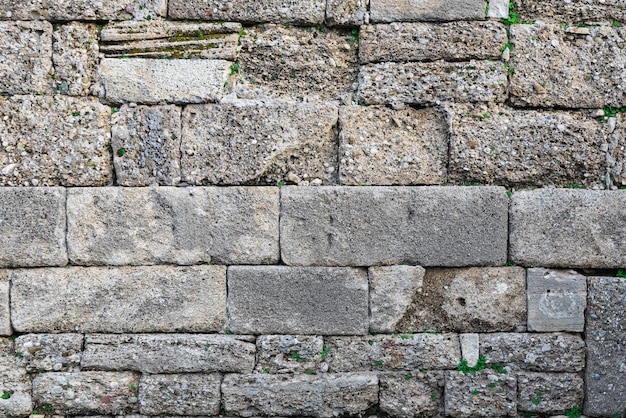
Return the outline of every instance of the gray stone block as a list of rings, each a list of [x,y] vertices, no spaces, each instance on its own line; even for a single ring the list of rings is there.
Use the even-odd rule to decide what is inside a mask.
[[[445,380],[443,371],[432,371],[422,372],[414,371],[406,373],[383,373],[379,375],[380,383],[380,411],[393,417],[406,418],[443,415],[443,389]]]
[[[610,191],[559,189],[539,189],[537,190],[515,192],[512,196],[510,211],[510,259],[518,264],[529,266],[575,268],[619,268],[626,265],[626,230],[614,226],[626,224],[626,214],[622,209],[626,204],[626,190]]]
[[[488,18],[505,19],[509,18],[509,0],[489,0],[487,15]],[[530,1],[536,1],[532,0]]]
[[[166,414],[195,416],[199,415],[212,416],[220,414],[220,387],[222,378],[220,374],[159,374],[155,375],[145,374],[141,377],[138,387],[138,399],[141,413],[150,416],[161,416]]]
[[[9,393],[10,397],[6,399],[0,399],[0,416],[7,417],[20,417],[27,416],[31,413],[33,405],[31,398],[31,383],[25,369],[18,363],[18,359],[13,352],[12,347],[12,340],[9,338],[0,338],[0,389],[4,395],[5,391]]]
[[[0,0],[0,9],[3,13],[0,19],[9,18],[19,20],[47,20],[58,21],[81,20],[124,20],[133,18],[142,20],[148,17],[154,18],[166,15],[166,0],[130,0],[122,2],[114,0],[103,0],[95,2],[91,0],[74,0],[70,2],[63,0],[29,0],[17,2],[10,0]]]
[[[503,374],[487,369],[474,374],[465,374],[459,371],[446,371],[445,388],[445,415],[453,417],[493,417],[516,416],[517,410],[517,382],[516,377],[510,374]]]
[[[586,316],[586,332],[587,340],[604,341],[611,341],[626,342],[626,324],[624,321],[624,306],[626,306],[626,279],[622,277],[589,277],[587,291],[588,296]]]
[[[374,342],[366,337],[356,336],[332,336],[324,338],[328,351],[326,362],[329,366],[329,370],[334,373],[345,372],[368,371],[372,369],[370,356],[370,352]]]
[[[32,269],[14,270],[11,277],[12,285],[11,309],[13,327],[19,332],[108,332],[112,333],[129,332],[213,332],[221,330],[225,321],[226,299],[225,266],[200,266],[179,268],[168,266],[155,267],[99,268],[70,267],[62,269]],[[57,309],[61,303],[64,309]]]
[[[52,265],[62,266],[68,263],[65,237],[66,227],[65,189],[51,187],[49,188],[0,188],[0,241],[0,267],[30,267]]]
[[[371,340],[369,355],[373,370],[383,371],[398,370],[410,371],[424,368],[429,370],[454,369],[461,361],[461,354],[459,338],[458,334],[420,334],[406,333],[404,334],[380,335],[368,337],[368,345]]]
[[[21,335],[15,339],[15,351],[20,363],[28,372],[33,373],[51,371],[59,372],[76,371],[79,369],[84,339],[82,334],[28,334]]]
[[[415,21],[442,21],[465,20],[482,20],[485,16],[485,2],[482,0],[376,0],[370,0],[370,6],[371,22],[378,22]]]
[[[475,367],[480,359],[479,344],[479,334],[473,334],[468,333],[464,334],[460,334],[459,337],[461,348],[462,358],[467,361],[468,367]]]
[[[325,22],[329,26],[359,26],[368,21],[369,20],[368,9],[368,0],[327,0]]]
[[[606,120],[606,128],[608,144],[606,155],[607,174],[606,178],[607,188],[611,188],[622,186],[626,186],[626,115],[620,114]]]
[[[307,334],[340,335],[366,334],[368,329],[368,286],[366,272],[359,269],[314,267],[308,268],[280,266],[231,266],[228,270],[228,290],[229,322],[228,326],[233,332],[241,334]]]
[[[521,372],[517,374],[518,380],[518,409],[522,411],[555,415],[567,412],[574,406],[583,404],[583,391],[584,383],[582,378],[578,374],[570,373],[543,373]]]
[[[380,264],[408,264],[450,266],[503,264],[506,259],[508,200],[503,188],[491,187],[331,187],[305,188],[285,187],[281,189],[281,249],[283,261],[289,265],[335,265],[370,266]]]
[[[279,188],[234,188],[187,188],[159,187],[155,188],[94,188],[74,189],[68,190],[68,238],[70,259],[76,264],[89,265],[133,265],[162,263],[189,264],[208,262],[215,264],[261,264],[277,262],[279,257],[278,234]]]
[[[52,57],[54,65],[54,74],[53,85],[56,92],[76,96],[84,96],[93,94],[97,79],[96,74],[99,61],[99,43],[98,26],[94,24],[87,24],[76,22],[71,22],[56,29],[53,34],[53,52]]]
[[[10,270],[0,270],[0,336],[8,336],[12,335],[12,331],[10,317],[10,301],[9,297],[10,287],[9,276]]]
[[[527,20],[542,19],[555,21],[559,22],[563,21],[576,23],[588,21],[608,21],[615,20],[621,22],[626,21],[626,12],[620,0],[593,0],[570,2],[558,0],[518,0],[516,3],[516,9],[521,15],[522,19]]]
[[[146,373],[199,373],[224,372],[251,373],[255,363],[255,350],[254,337],[207,334],[126,334],[118,335],[94,334],[85,336],[85,348],[80,366],[84,369],[109,370],[131,370]]]
[[[327,354],[322,354],[324,349],[323,338],[319,336],[315,336],[271,335],[258,336],[256,343],[257,349],[256,365],[255,371],[261,373],[308,373],[320,371],[320,365],[323,360],[322,357]]]

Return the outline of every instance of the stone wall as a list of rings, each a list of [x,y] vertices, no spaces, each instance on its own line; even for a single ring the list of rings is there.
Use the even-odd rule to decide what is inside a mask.
[[[626,417],[626,189],[626,6],[619,0],[489,0],[100,0],[0,0],[0,417],[169,417],[214,416],[545,417],[556,416]]]

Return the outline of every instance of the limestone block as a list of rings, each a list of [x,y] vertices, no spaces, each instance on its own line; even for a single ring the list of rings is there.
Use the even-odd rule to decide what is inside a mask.
[[[623,209],[626,205],[626,190],[611,191],[560,189],[536,189],[538,190],[516,192],[512,195],[510,213],[510,260],[522,265],[532,266],[574,268],[578,267],[591,268],[620,268],[626,265],[626,230],[614,226],[626,224],[626,213]]]
[[[381,373],[380,378],[380,410],[390,416],[402,418],[409,418],[425,416],[437,416],[438,413],[443,415],[443,397],[444,371],[429,371],[423,372],[413,371],[405,373]]]
[[[626,186],[626,115],[620,114],[616,117],[607,119],[606,127],[608,146],[606,156],[607,174],[606,178],[608,188],[616,187],[620,187]]]
[[[401,110],[394,110],[377,106],[355,106],[340,106],[339,118],[340,128],[339,140],[340,144],[340,182],[345,185],[391,185],[440,184],[446,181],[448,146],[448,133],[445,117],[441,112],[433,109],[422,109],[418,110],[408,107]]]
[[[12,340],[9,338],[0,338],[0,381],[1,385],[0,389],[4,396],[5,390],[10,396],[6,399],[0,398],[0,415],[4,417],[16,417],[27,416],[31,413],[33,404],[31,398],[31,383],[25,369],[18,363],[18,359],[12,351]]]
[[[0,98],[0,141],[0,185],[11,186],[51,186],[55,185],[72,186],[103,186],[112,183],[111,158],[108,145],[110,138],[110,108],[101,104],[96,98],[76,98],[59,95],[52,96],[17,96]]]
[[[53,187],[47,188],[8,188],[0,187],[0,240],[0,267],[30,267],[52,265],[62,266],[68,262],[65,237],[66,227],[65,189]]]
[[[256,342],[257,350],[257,355],[255,371],[261,373],[307,373],[319,371],[324,347],[323,338],[319,336],[289,335],[264,335],[258,337]]]
[[[334,373],[343,372],[368,371],[371,370],[371,361],[369,353],[372,348],[374,341],[366,337],[356,336],[332,336],[324,338],[328,351],[326,361],[329,366],[329,370]]]
[[[626,280],[622,277],[590,277],[588,280],[588,301],[586,315],[586,327],[587,343],[589,340],[602,341],[626,341],[626,323],[624,323],[624,302],[626,302]]]
[[[141,413],[150,416],[160,416],[165,414],[194,416],[199,415],[214,416],[220,413],[220,396],[221,374],[159,374],[155,375],[145,374],[141,377],[138,387],[138,397]]]
[[[0,62],[0,94],[17,94],[44,93],[50,91],[52,64],[52,25],[48,22],[0,22],[0,54],[2,58]],[[4,9],[3,5],[4,1],[0,0],[0,10]]]
[[[99,61],[99,45],[98,26],[94,24],[87,24],[76,22],[72,22],[61,26],[53,34],[53,52],[54,74],[53,85],[58,93],[77,96],[91,95],[97,79],[96,74]]]
[[[569,2],[558,0],[520,0],[516,2],[516,9],[524,20],[539,19],[558,21],[566,21],[576,23],[587,21],[610,21],[614,20],[622,22],[626,21],[626,11],[621,0],[586,0],[573,2]]]
[[[510,374],[502,374],[490,369],[486,369],[474,374],[467,374],[457,371],[447,371],[445,382],[445,414],[452,417],[499,416],[516,416],[517,408],[517,382],[515,377]]]
[[[268,266],[231,266],[228,270],[228,291],[229,321],[228,328],[238,334],[306,334],[343,335],[366,334],[368,329],[368,285],[365,271],[357,269],[343,268]]]
[[[183,112],[182,159],[183,181],[192,184],[268,184],[275,185],[279,183],[320,180],[325,184],[334,184],[337,171],[335,127],[337,121],[338,108],[331,104],[307,103],[282,100],[259,101],[245,100],[233,100],[225,103],[193,106],[187,106]]]
[[[378,22],[415,21],[442,21],[465,20],[482,20],[485,16],[485,2],[481,0],[370,0],[370,6],[371,22]]]
[[[145,373],[195,373],[228,372],[251,373],[255,362],[255,350],[254,337],[213,334],[120,334],[113,335],[94,334],[85,336],[85,348],[81,362],[82,369],[109,370],[133,370]]]
[[[70,258],[75,264],[92,265],[113,265],[171,263],[187,265],[208,262],[215,264],[257,264],[274,263],[278,261],[278,213],[279,209],[278,188],[245,188],[241,187],[221,188],[187,188],[159,187],[155,188],[94,188],[74,189],[68,190],[68,238]]]
[[[464,334],[460,334],[459,337],[461,348],[462,358],[466,360],[469,367],[475,367],[480,359],[479,344],[479,334],[469,333]]]
[[[488,18],[503,19],[509,19],[509,0],[489,0],[487,15]],[[519,2],[516,3],[519,4]]]
[[[128,332],[212,332],[221,330],[225,321],[226,283],[226,269],[222,266],[201,266],[189,267],[153,266],[155,267],[97,268],[69,267],[62,269],[32,269],[14,270],[11,277],[12,285],[11,309],[13,327],[19,332],[109,332],[113,333]],[[57,309],[60,303],[64,309]]]
[[[399,334],[370,336],[367,342],[372,341],[369,354],[373,370],[385,371],[392,370],[415,370],[425,368],[429,370],[454,369],[461,361],[461,354],[458,334],[429,334],[405,333]]]
[[[10,287],[9,276],[10,270],[0,270],[0,336],[8,336],[12,335],[12,331],[10,317],[10,301],[9,297]]]
[[[226,413],[241,416],[275,415],[282,416],[316,416],[322,418],[328,418],[340,415],[361,415],[370,407],[378,403],[378,377],[373,372],[314,375],[300,374],[284,375],[254,374],[250,375],[230,374],[225,376],[222,385],[222,394]]]
[[[121,2],[114,0],[103,0],[95,2],[91,0],[73,0],[69,2],[65,0],[26,0],[17,2],[12,0],[0,0],[0,19],[33,20],[49,20],[58,21],[81,20],[104,20],[151,19],[166,15],[166,0],[129,0]]]
[[[315,188],[285,187],[281,189],[281,253],[283,261],[289,265],[335,265],[370,266],[380,264],[407,264],[449,266],[502,264],[506,261],[508,200],[503,188],[491,187],[319,187]]]
[[[368,0],[328,0],[326,8],[326,14],[325,23],[329,26],[359,26],[368,21],[369,17],[367,12],[368,6]]]
[[[18,336],[15,340],[15,352],[18,358],[19,363],[30,373],[34,373],[46,371],[64,372],[69,371],[78,371],[80,365],[80,361],[83,345],[83,335],[79,334],[27,334]]]
[[[518,409],[522,411],[551,414],[554,415],[567,412],[574,406],[583,404],[583,391],[584,383],[582,378],[578,374],[570,373],[546,373],[520,372],[518,375]]]

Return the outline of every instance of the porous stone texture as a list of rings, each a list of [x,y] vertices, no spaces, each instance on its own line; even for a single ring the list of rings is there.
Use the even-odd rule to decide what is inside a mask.
[[[0,97],[0,168],[0,186],[51,186],[55,185],[72,186],[103,186],[112,183],[111,157],[108,146],[110,138],[110,108],[101,104],[96,98],[76,98],[59,95],[52,96],[24,96]]]
[[[369,15],[367,11],[368,7],[368,0],[327,0],[325,22],[329,26],[359,26],[369,21]]]
[[[109,370],[130,370],[153,374],[160,373],[199,373],[224,372],[251,373],[255,363],[255,350],[254,337],[208,334],[117,334],[94,334],[85,336],[85,348],[81,362],[82,369]]]
[[[228,328],[238,334],[283,334],[362,335],[367,333],[369,324],[368,309],[368,289],[367,276],[365,270],[346,268],[268,266],[231,266],[228,270],[228,311],[229,319]]]
[[[340,183],[346,185],[358,185],[365,184],[388,185],[437,184],[446,182],[448,144],[448,133],[444,114],[434,109],[423,109],[417,110],[409,107],[399,110],[395,110],[377,106],[366,107],[353,105],[340,107],[339,116],[340,132],[339,136],[340,168]]]
[[[574,405],[582,405],[583,401],[583,391],[584,383],[582,378],[578,374],[570,373],[545,373],[521,372],[517,374],[518,380],[518,409],[522,411],[551,414],[562,414],[569,411]]]
[[[415,334],[410,332],[403,334],[370,336],[367,342],[372,341],[369,352],[372,369],[380,371],[387,370],[415,370],[424,368],[431,369],[453,369],[461,362],[461,355],[459,339],[458,334]]]
[[[341,336],[331,336],[324,339],[328,349],[328,354],[325,362],[329,365],[329,370],[334,373],[341,372],[366,371],[371,370],[371,360],[369,354],[374,342],[370,339],[363,337]]]
[[[102,85],[100,97],[110,103],[126,103],[130,102],[147,104],[168,103],[202,103],[219,101],[224,94],[224,86],[230,73],[231,62],[223,60],[154,60],[143,58],[123,59],[105,58],[100,61],[99,71]]]
[[[255,371],[261,373],[309,373],[319,371],[322,358],[322,352],[324,347],[323,338],[319,336],[273,335],[263,335],[258,337],[256,342],[257,350],[257,354]]]
[[[325,184],[334,184],[337,171],[335,131],[338,115],[337,106],[332,104],[306,103],[283,100],[234,100],[225,103],[193,106],[187,106],[183,112],[182,157],[183,181],[193,184],[268,184],[275,185],[281,182],[299,183],[306,181],[320,180]]]
[[[450,128],[450,150],[449,181],[453,183],[484,183],[510,186],[545,185],[564,186],[574,184],[597,187],[604,187],[601,183],[606,171],[605,157],[606,142],[599,122],[582,112],[519,110],[499,105],[478,105],[448,104],[447,109]]]
[[[15,417],[28,416],[32,411],[31,388],[31,383],[25,369],[18,363],[18,359],[12,351],[12,342],[10,338],[0,338],[0,389],[4,396],[5,391],[9,393],[10,397],[6,399],[0,397],[0,415],[7,417]]]
[[[281,191],[281,258],[287,265],[314,265],[365,266],[409,263],[425,266],[449,266],[503,264],[506,259],[507,221],[508,200],[503,188],[493,187],[398,187],[394,188],[374,187],[320,187],[316,188],[284,187]],[[358,207],[359,211],[351,210]]]
[[[215,264],[257,264],[274,263],[278,261],[278,213],[279,207],[278,188],[192,188],[159,187],[155,188],[94,188],[74,189],[68,190],[68,238],[70,258],[75,264],[92,265],[134,265],[164,263],[189,264],[208,262]]]
[[[156,184],[163,185],[175,185],[179,183],[181,178],[180,168],[181,146],[181,109],[175,105],[157,106],[138,106],[132,107],[124,105],[112,116],[111,139],[117,184],[124,186],[144,186]]]
[[[541,332],[560,331],[583,332],[585,323],[584,313],[587,301],[587,279],[582,275],[572,270],[552,270],[536,268],[527,269],[528,330]]]
[[[74,373],[46,373],[38,375],[33,379],[33,399],[36,404],[43,405],[66,414],[120,414],[138,412],[137,396],[138,374],[123,372],[76,372]]]
[[[19,336],[15,340],[15,352],[18,358],[18,362],[30,373],[53,371],[57,372],[78,371],[83,345],[83,335],[79,334],[28,334]]]
[[[63,0],[27,0],[18,2],[11,0],[0,0],[0,19],[33,20],[67,21],[72,20],[117,20],[138,19],[155,18],[166,15],[166,0],[129,0],[121,2],[114,0],[104,0],[95,2],[91,0],[74,0],[70,2]]]
[[[608,147],[606,155],[607,172],[606,183],[609,188],[622,187],[626,186],[626,116],[622,113],[616,117],[608,118],[606,123]]]
[[[148,375],[142,375],[138,386],[140,411],[144,415],[158,416],[166,414],[194,416],[201,415],[211,416],[220,414],[220,396],[221,374],[166,374]]]
[[[485,16],[485,1],[481,0],[382,0],[370,0],[370,6],[371,22],[378,22],[413,21],[442,21],[465,20],[482,20]]]
[[[52,70],[52,25],[48,22],[0,22],[0,94],[18,94],[41,93],[50,91],[50,78]],[[4,9],[2,5],[0,1],[0,10]]]
[[[538,333],[534,334],[518,333],[496,333],[494,334],[481,334],[480,339],[480,354],[486,357],[488,363],[504,363],[515,369],[546,372],[579,372],[585,367],[585,342],[577,335],[561,333]]]
[[[561,21],[566,21],[575,23],[579,23],[587,21],[610,21],[614,20],[622,22],[626,20],[626,11],[623,7],[623,3],[619,0],[584,0],[572,1],[550,0],[518,0],[516,3],[516,10],[520,13],[522,18],[526,20],[542,18],[546,20]]]
[[[12,335],[12,331],[10,319],[10,306],[9,293],[10,289],[9,274],[10,270],[0,270],[0,336],[8,336]]]
[[[65,237],[66,229],[66,210],[65,206],[66,196],[65,189],[56,187],[44,188],[31,188],[25,189],[0,187],[0,236],[0,266],[5,267],[63,266],[68,262]]]
[[[473,60],[466,62],[446,62],[442,61],[428,62],[414,62],[404,63],[386,62],[361,66],[358,79],[359,83],[358,99],[361,104],[372,105],[376,104],[395,105],[402,103],[422,105],[429,104],[437,104],[444,101],[467,102],[504,102],[506,97],[507,81],[507,71],[503,63],[495,61],[480,61]]]
[[[467,333],[465,334],[460,334],[459,337],[461,348],[462,358],[466,360],[469,367],[475,367],[480,359],[479,344],[479,334]]]
[[[62,26],[53,32],[53,55],[54,71],[53,86],[58,93],[76,96],[84,96],[95,93],[94,87],[97,80],[96,74],[99,61],[99,45],[98,26],[94,24],[88,24],[73,22]]]
[[[245,375],[230,374],[225,376],[222,386],[222,397],[226,413],[241,416],[277,415],[282,416],[312,416],[328,418],[340,415],[361,415],[370,407],[378,403],[378,377],[373,373],[358,373],[311,375],[302,374],[290,375],[275,375],[261,374]]]
[[[626,204],[626,190],[608,191],[562,189],[539,189],[537,190],[516,192],[512,195],[510,211],[510,260],[522,265],[533,266],[573,268],[579,267],[590,268],[619,268],[626,265],[626,230],[614,226],[626,224],[626,213],[623,209]]]
[[[385,333],[385,332],[402,331],[398,326],[398,322],[402,318],[416,296],[421,295],[425,270],[419,266],[382,266],[368,268],[369,286],[370,332]]]
[[[63,269],[26,269],[14,270],[11,275],[12,289],[11,305],[13,327],[19,332],[148,332],[211,332],[221,330],[224,324],[226,307],[226,268],[222,266],[202,266],[181,268],[165,266],[138,268],[94,268],[70,267]],[[61,301],[64,309],[55,309]]]
[[[608,105],[618,107],[626,104],[624,79],[626,75],[626,55],[622,53],[623,40],[626,36],[626,29],[606,26],[589,27],[581,34],[572,33],[557,23],[547,23],[538,21],[533,24],[512,25],[510,30],[513,47],[510,64],[515,70],[511,77],[511,100],[515,105],[524,106],[584,108],[601,108]]]
[[[507,41],[505,26],[498,22],[486,21],[484,22],[453,22],[440,24],[424,23],[397,23],[362,26],[359,35],[359,58],[361,63],[369,63],[385,61],[403,62],[408,61],[453,60],[463,60],[496,58],[500,56],[500,51]]]
[[[501,374],[495,371],[487,369],[474,374],[467,374],[457,371],[446,371],[445,386],[445,415],[453,417],[472,417],[517,416],[517,382],[515,376],[508,374]]]
[[[379,375],[380,383],[380,411],[394,417],[407,418],[443,415],[442,401],[443,397],[443,389],[445,380],[443,371],[429,371],[423,372],[413,371],[406,373],[383,373]]]

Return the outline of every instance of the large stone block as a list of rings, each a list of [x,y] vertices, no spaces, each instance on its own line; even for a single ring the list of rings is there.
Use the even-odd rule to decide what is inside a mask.
[[[96,74],[99,61],[99,45],[98,26],[94,24],[87,24],[76,22],[71,22],[56,29],[53,34],[53,46],[54,78],[53,83],[56,92],[76,96],[92,95],[97,79]]]
[[[11,277],[12,285],[11,309],[13,326],[19,332],[109,332],[113,333],[128,332],[212,332],[221,330],[225,321],[226,299],[226,268],[222,266],[200,266],[179,268],[167,266],[154,267],[98,268],[70,267],[62,269],[32,269],[14,270]],[[63,309],[57,309],[61,302]]]
[[[442,21],[465,20],[482,20],[485,16],[485,2],[481,0],[370,0],[370,6],[371,22],[378,22],[415,21]]]
[[[443,388],[445,380],[443,371],[429,371],[423,372],[414,371],[406,373],[384,373],[380,375],[380,410],[390,416],[402,418],[443,415]]]
[[[21,335],[15,339],[15,352],[21,365],[23,365],[28,372],[33,373],[51,371],[59,372],[74,371],[78,371],[80,365],[80,361],[84,339],[82,334],[28,334]]]
[[[327,0],[325,23],[330,26],[359,26],[370,19],[367,11],[368,7],[368,0]]]
[[[95,2],[91,0],[74,0],[70,1],[62,0],[27,0],[18,2],[11,0],[0,0],[0,19],[33,20],[42,19],[56,21],[83,20],[103,20],[152,19],[166,14],[166,0],[129,0],[121,2],[114,0],[103,0]]]
[[[370,266],[380,264],[408,264],[448,266],[503,264],[506,260],[508,199],[503,188],[491,187],[325,187],[317,188],[285,187],[281,190],[281,240],[282,260],[289,265],[333,265]]]
[[[572,22],[579,23],[587,21],[617,21],[622,22],[626,21],[626,10],[620,0],[591,0],[573,1],[551,0],[516,0],[516,9],[524,20],[542,19],[547,20]]]
[[[518,380],[518,409],[524,411],[549,414],[553,415],[562,414],[570,410],[574,406],[583,404],[583,391],[584,383],[582,378],[578,374],[570,373],[545,373],[521,372],[517,374]]]
[[[0,338],[0,388],[3,396],[7,391],[10,396],[6,400],[4,395],[0,400],[0,416],[7,417],[19,417],[28,416],[32,411],[31,388],[31,383],[26,371],[22,365],[18,363],[18,359],[13,352],[12,347],[12,340],[9,338]]]
[[[220,414],[220,396],[221,374],[159,374],[155,375],[145,374],[141,377],[138,387],[138,397],[141,413],[150,416],[161,416],[165,414],[195,416],[199,415],[214,416]]]
[[[98,265],[154,264],[159,263],[192,264],[203,262],[218,264],[257,264],[274,263],[278,261],[278,213],[279,209],[278,188],[244,188],[240,187],[224,188],[187,188],[159,187],[155,188],[96,188],[74,189],[68,191],[68,238],[70,258],[75,264]]]
[[[626,265],[626,229],[614,226],[626,224],[626,190],[610,191],[559,189],[547,189],[513,192],[510,210],[510,259],[518,264],[529,266],[575,268],[619,268]]]
[[[143,334],[101,335],[95,334],[85,336],[85,348],[80,366],[84,369],[109,370],[131,370],[146,373],[199,373],[224,372],[251,373],[255,363],[255,350],[254,337],[208,334]]]
[[[10,287],[9,276],[10,270],[0,270],[0,336],[8,336],[12,335],[12,331],[10,317],[10,302],[9,295]]]
[[[109,150],[110,130],[110,108],[101,104],[96,98],[76,98],[59,95],[52,96],[24,96],[0,97],[0,136],[1,140],[0,163],[0,185],[9,186],[51,186],[55,185],[72,186],[103,186],[112,183],[111,155]]]
[[[516,416],[517,408],[517,382],[516,377],[509,374],[503,374],[487,369],[474,374],[467,374],[457,371],[446,371],[445,388],[445,415],[453,417],[493,417]]]
[[[68,262],[65,237],[66,227],[66,189],[50,187],[51,188],[0,188],[0,243],[0,267],[28,267],[52,265],[62,266]]]
[[[340,335],[367,334],[368,329],[368,285],[366,272],[360,269],[342,268],[270,266],[233,266],[228,268],[228,293],[229,319],[228,328],[236,333],[265,334],[307,334]]]
[[[257,357],[255,371],[262,373],[309,373],[319,371],[322,359],[324,350],[323,338],[319,336],[271,335],[264,335],[257,338]]]
[[[329,370],[334,373],[343,372],[368,371],[372,369],[370,354],[373,344],[373,340],[359,336],[331,336],[324,338],[328,351],[326,362],[329,366]]]

